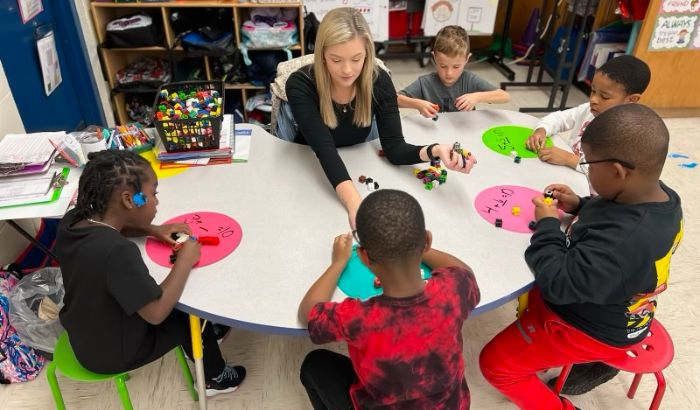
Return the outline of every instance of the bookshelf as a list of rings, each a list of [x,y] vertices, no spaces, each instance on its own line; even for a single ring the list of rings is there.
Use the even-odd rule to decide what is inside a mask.
[[[98,42],[103,73],[111,90],[111,101],[117,123],[122,124],[131,122],[126,109],[127,96],[138,94],[144,99],[155,98],[156,87],[152,90],[147,88],[127,89],[120,87],[116,79],[116,73],[127,65],[145,57],[161,58],[170,62],[172,72],[174,64],[186,60],[198,60],[204,76],[203,80],[218,80],[213,76],[212,69],[213,57],[203,57],[187,58],[181,46],[175,44],[177,35],[170,22],[170,16],[173,9],[194,8],[213,8],[230,9],[232,17],[231,23],[236,47],[241,43],[241,24],[250,18],[250,9],[255,8],[294,8],[298,10],[296,22],[299,30],[299,43],[288,48],[296,55],[304,54],[303,19],[303,6],[302,2],[258,3],[240,3],[236,0],[221,0],[207,1],[185,0],[186,1],[117,3],[93,1],[90,8]],[[162,44],[149,47],[119,48],[110,48],[105,45],[106,35],[106,26],[109,21],[138,12],[144,12],[150,15],[162,31]],[[238,93],[244,108],[248,98],[266,87],[247,83],[224,84],[228,92]],[[281,50],[276,48],[250,49],[251,51],[264,50]]]

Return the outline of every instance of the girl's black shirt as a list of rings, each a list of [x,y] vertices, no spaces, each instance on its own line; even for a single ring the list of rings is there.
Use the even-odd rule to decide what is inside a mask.
[[[107,373],[121,372],[134,368],[134,364],[149,356],[155,347],[157,338],[157,327],[146,322],[136,311],[162,295],[162,289],[151,276],[143,261],[138,247],[119,232],[109,227],[99,225],[77,228],[72,225],[77,222],[76,210],[67,213],[59,225],[55,251],[60,263],[65,288],[64,305],[60,313],[60,320],[67,332],[75,355],[83,366],[94,372]]]

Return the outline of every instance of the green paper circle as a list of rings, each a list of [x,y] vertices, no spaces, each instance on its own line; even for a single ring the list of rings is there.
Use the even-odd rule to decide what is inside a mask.
[[[499,126],[488,129],[482,136],[483,143],[489,148],[499,154],[510,156],[511,151],[515,150],[521,158],[537,158],[537,153],[528,149],[525,144],[527,139],[533,132],[532,128],[517,126],[507,125],[505,126]],[[552,147],[551,137],[547,137],[545,144],[546,147]]]
[[[362,262],[356,252],[357,245],[354,245],[351,256],[338,281],[338,286],[344,293],[350,297],[364,300],[383,294],[383,288],[374,288],[374,275]],[[424,280],[430,279],[431,271],[429,267],[421,262],[421,272]]]

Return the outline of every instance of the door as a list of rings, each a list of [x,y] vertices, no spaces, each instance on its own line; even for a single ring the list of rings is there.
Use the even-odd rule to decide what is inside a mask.
[[[91,124],[101,125],[105,124],[104,116],[92,73],[89,66],[83,38],[73,1],[57,0],[41,0],[43,11],[25,23],[22,22],[19,5],[19,0],[0,0],[0,38],[4,39],[0,51],[0,57],[19,112],[24,124],[26,132],[53,131],[73,131]],[[37,46],[37,40],[53,31],[61,77],[61,83],[54,88],[50,95],[46,95]]]

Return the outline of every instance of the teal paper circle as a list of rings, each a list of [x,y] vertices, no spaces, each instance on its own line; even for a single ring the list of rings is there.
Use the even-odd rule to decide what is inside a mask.
[[[381,295],[383,292],[382,288],[374,288],[374,281],[375,275],[362,262],[356,252],[357,245],[353,245],[353,250],[350,258],[338,281],[338,286],[344,293],[350,297],[365,300],[375,296]],[[423,279],[428,280],[431,276],[431,269],[426,264],[422,263],[421,268]]]

